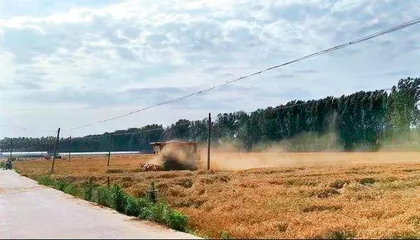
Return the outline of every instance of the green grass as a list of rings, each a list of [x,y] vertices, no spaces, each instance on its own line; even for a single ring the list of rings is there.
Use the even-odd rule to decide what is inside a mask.
[[[113,185],[109,188],[90,183],[85,183],[79,186],[67,181],[59,179],[55,179],[47,175],[43,175],[37,179],[38,183],[44,185],[52,187],[56,189],[88,201],[91,201],[103,206],[110,207],[121,213],[125,213],[126,215],[133,216],[167,225],[168,226],[173,229],[184,232],[189,231],[188,226],[189,218],[185,215],[175,210],[166,202],[159,202],[155,203],[145,198],[137,198],[130,195],[123,191],[121,187]]]

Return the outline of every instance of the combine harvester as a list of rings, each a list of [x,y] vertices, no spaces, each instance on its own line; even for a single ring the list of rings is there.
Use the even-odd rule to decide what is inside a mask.
[[[181,170],[197,170],[200,163],[200,156],[196,142],[191,142],[171,141],[169,142],[157,142],[151,143],[155,154],[156,158],[152,160],[153,163],[140,164],[141,168],[145,171],[158,171]]]

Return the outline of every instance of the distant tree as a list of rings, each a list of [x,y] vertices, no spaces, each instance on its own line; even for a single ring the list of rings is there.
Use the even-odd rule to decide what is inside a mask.
[[[376,150],[389,139],[405,139],[419,123],[420,115],[418,104],[420,97],[420,78],[408,78],[400,80],[390,93],[383,91],[366,92],[362,91],[339,97],[327,97],[322,99],[306,101],[295,100],[283,105],[257,110],[249,114],[242,111],[230,113],[220,113],[213,119],[212,134],[213,147],[225,142],[239,143],[247,150],[251,150],[260,143],[286,141],[296,138],[305,134],[305,140],[301,147],[299,141],[293,141],[293,145],[287,149],[303,151],[313,149],[320,149],[321,144],[307,140],[316,137],[320,137],[332,131],[338,135],[338,142],[344,150],[351,151],[362,147],[367,149]],[[202,120],[190,121],[186,119],[181,119],[166,128],[157,124],[148,125],[140,128],[131,128],[115,131],[112,144],[114,150],[124,150],[151,151],[150,142],[178,139],[202,142],[207,141],[208,125],[208,118]],[[72,138],[71,145],[68,138],[60,139],[60,151],[109,151],[109,133],[103,134]],[[52,152],[54,148],[55,136],[36,138],[5,138],[0,141],[0,149],[6,150],[11,148],[23,151],[47,151]],[[11,143],[12,139],[14,143],[12,147]]]

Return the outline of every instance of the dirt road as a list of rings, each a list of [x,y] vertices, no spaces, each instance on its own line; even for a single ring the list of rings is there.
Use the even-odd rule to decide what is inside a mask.
[[[56,190],[39,185],[34,181],[19,175],[13,171],[0,170],[0,239],[5,238],[123,238],[151,238],[158,239],[167,238],[190,239],[198,237],[187,234],[167,229],[145,221],[140,221],[130,217],[120,214],[113,210],[106,208],[102,208],[93,204],[73,197]]]

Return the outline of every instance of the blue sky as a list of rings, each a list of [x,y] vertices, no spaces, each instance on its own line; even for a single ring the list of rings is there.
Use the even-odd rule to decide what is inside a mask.
[[[248,111],[278,105],[294,99],[309,100],[327,96],[338,96],[360,90],[370,90],[390,87],[403,77],[420,77],[418,62],[420,55],[420,26],[416,26],[327,55],[301,62],[254,77],[182,102],[153,109],[125,118],[74,131],[68,131],[69,128],[121,114],[231,80],[246,74],[360,37],[420,16],[420,2],[416,0],[196,0],[169,0],[165,1],[147,0],[59,0],[0,0],[0,127],[0,136],[39,136],[48,134],[45,130],[63,128],[63,136],[77,136],[156,123],[167,125],[181,118],[202,119],[210,112],[214,114],[242,110]],[[26,130],[5,126],[24,126]]]

